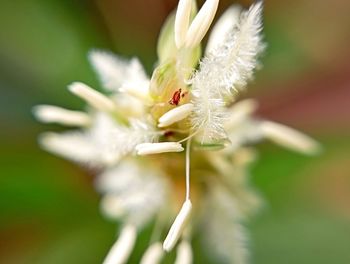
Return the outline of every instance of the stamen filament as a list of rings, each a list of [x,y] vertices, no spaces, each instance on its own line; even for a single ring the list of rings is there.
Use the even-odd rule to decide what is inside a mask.
[[[191,140],[190,138],[187,142],[186,151],[186,200],[189,200],[190,198],[190,152],[191,144]]]

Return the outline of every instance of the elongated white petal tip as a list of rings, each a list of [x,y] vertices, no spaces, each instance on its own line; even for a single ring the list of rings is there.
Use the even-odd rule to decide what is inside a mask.
[[[168,252],[170,252],[173,248],[182,234],[183,230],[185,227],[189,218],[192,208],[192,204],[190,200],[186,200],[176,218],[170,229],[166,238],[164,241],[163,245],[163,249]]]
[[[92,106],[101,111],[108,112],[113,112],[116,108],[114,102],[106,96],[83,83],[77,82],[75,82],[68,86],[69,91],[76,95],[84,100]]]
[[[191,9],[192,3],[193,0],[180,0],[178,6],[175,19],[175,25],[174,29],[175,33],[175,43],[178,49],[180,49],[183,45],[185,41],[186,35],[188,29],[190,18]]]
[[[146,251],[142,257],[140,264],[159,264],[164,255],[164,250],[163,252],[162,244],[159,242],[151,245]]]
[[[190,114],[193,109],[193,104],[189,103],[177,107],[167,112],[162,116],[159,118],[159,122],[158,127],[165,127],[184,119]]]
[[[177,264],[191,264],[193,260],[193,258],[192,249],[190,244],[188,241],[184,240],[178,245],[177,249],[177,253],[176,258],[174,263]]]
[[[285,147],[290,149],[296,151],[306,154],[311,155],[318,153],[321,149],[320,144],[310,137],[292,128],[288,127],[284,125],[269,121],[263,121],[261,124],[262,133],[263,133],[265,137],[278,144]]]
[[[33,108],[33,113],[38,120],[44,123],[56,123],[69,126],[86,126],[91,124],[91,120],[87,113],[78,111],[74,111],[55,106],[49,105],[38,105]]]
[[[180,143],[174,142],[162,142],[160,143],[146,143],[138,144],[135,148],[138,155],[145,155],[162,153],[169,152],[180,152],[184,150],[184,149]]]
[[[192,22],[188,30],[186,35],[185,46],[189,48],[193,48],[197,46],[200,43],[207,32],[215,16],[218,7],[219,1],[220,0],[207,0],[202,7]]]
[[[126,263],[126,262],[129,257],[134,246],[135,240],[136,240],[137,232],[135,227],[131,225],[126,225],[122,230],[120,235],[118,239],[112,247],[109,252],[103,263],[104,264],[122,264]]]

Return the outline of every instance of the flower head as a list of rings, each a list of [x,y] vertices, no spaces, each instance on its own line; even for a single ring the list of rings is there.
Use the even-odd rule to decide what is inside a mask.
[[[125,263],[132,251],[139,230],[155,218],[154,234],[140,263],[159,263],[166,252],[177,249],[176,263],[192,263],[191,237],[203,227],[206,231],[203,238],[214,253],[231,263],[248,263],[248,243],[244,222],[261,205],[261,200],[249,185],[247,167],[255,158],[255,151],[246,145],[268,139],[287,148],[308,154],[314,153],[320,148],[315,141],[295,130],[274,122],[258,119],[253,116],[257,103],[253,100],[236,101],[240,92],[244,90],[259,65],[258,59],[265,47],[262,35],[262,2],[255,3],[246,11],[234,5],[220,18],[211,33],[204,56],[200,60],[201,42],[211,25],[219,4],[219,0],[207,0],[197,13],[197,7],[194,0],[180,0],[176,13],[170,16],[162,29],[157,48],[159,59],[150,79],[137,59],[127,60],[104,51],[94,50],[89,53],[89,58],[108,95],[97,91],[83,83],[73,83],[68,89],[88,104],[87,112],[69,110],[45,105],[34,107],[34,113],[39,120],[46,123],[53,122],[79,128],[73,131],[62,133],[45,133],[40,138],[40,143],[44,149],[79,163],[100,168],[101,173],[96,177],[96,189],[101,195],[101,211],[107,218],[123,221],[123,227],[119,237],[103,263]]]

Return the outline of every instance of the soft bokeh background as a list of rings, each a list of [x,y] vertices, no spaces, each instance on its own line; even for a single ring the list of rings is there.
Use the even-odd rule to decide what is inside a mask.
[[[0,7],[0,204],[0,263],[100,263],[114,239],[116,231],[115,224],[104,219],[99,215],[98,198],[92,187],[93,176],[67,161],[53,156],[38,149],[36,142],[37,135],[44,130],[61,129],[57,126],[46,126],[36,123],[31,114],[31,106],[40,103],[47,103],[80,109],[82,102],[69,94],[65,86],[77,79],[99,88],[96,78],[87,62],[86,55],[90,48],[106,48],[129,57],[137,54],[150,72],[155,61],[155,47],[158,31],[167,14],[176,6],[177,0],[0,0]],[[265,14],[265,33],[269,48],[263,60],[264,66],[245,96],[257,97],[261,104],[259,115],[293,126],[310,134],[322,143],[324,150],[319,157],[305,157],[266,143],[259,146],[260,160],[252,169],[252,180],[265,198],[267,206],[250,224],[254,264],[296,263],[301,264],[350,264],[350,15],[350,0],[297,0],[291,1],[267,0]],[[218,263],[209,259],[196,242],[196,263]],[[136,263],[149,230],[146,229],[137,245],[136,254],[130,263]],[[234,1],[221,1],[220,13]],[[243,5],[248,6],[251,1],[238,1]]]

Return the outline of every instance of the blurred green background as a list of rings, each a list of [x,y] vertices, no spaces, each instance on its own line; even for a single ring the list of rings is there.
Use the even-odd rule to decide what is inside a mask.
[[[74,80],[83,81],[95,87],[100,88],[86,57],[87,52],[92,48],[105,48],[126,56],[138,56],[150,73],[156,59],[155,48],[158,32],[166,16],[177,4],[177,0],[1,0],[0,5],[0,198],[0,263],[100,263],[114,240],[117,229],[115,224],[104,219],[99,215],[98,196],[92,187],[93,175],[69,162],[46,153],[38,148],[35,137],[42,131],[62,128],[37,124],[31,114],[31,107],[42,102],[77,109],[83,106],[81,101],[68,93],[66,86]],[[256,97],[262,105],[258,115],[295,127],[312,135],[322,143],[324,150],[320,156],[310,158],[299,155],[266,143],[258,146],[260,159],[252,168],[252,181],[266,200],[266,207],[250,224],[253,263],[260,264],[314,264],[350,264],[350,14],[350,0],[298,0],[290,1],[268,0],[265,4],[265,32],[268,49],[263,61],[264,65],[245,97]],[[218,263],[207,257],[196,242],[194,263]],[[130,263],[135,263],[142,252],[142,241],[149,232],[147,228],[138,243],[135,256]],[[220,2],[219,14],[234,1]],[[243,6],[248,6],[251,1],[239,1]]]

